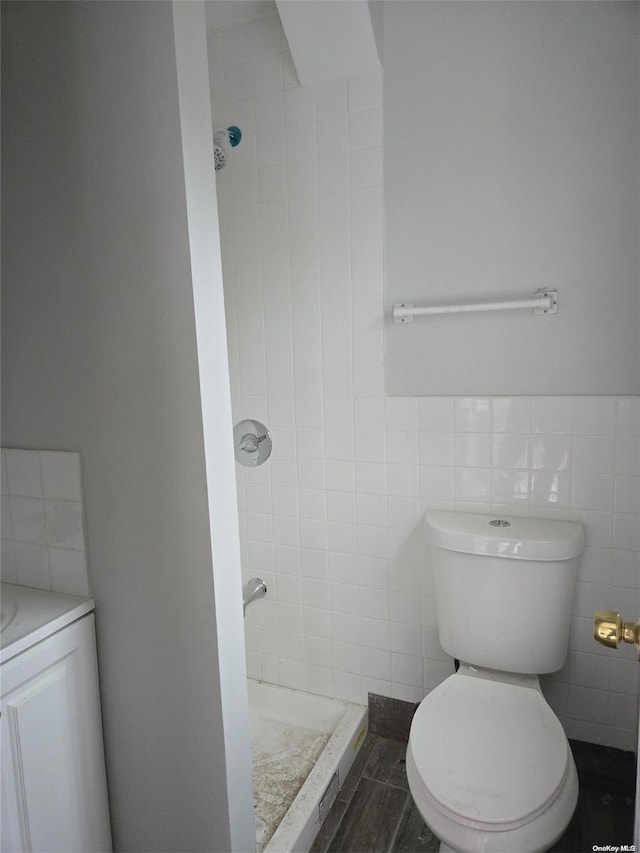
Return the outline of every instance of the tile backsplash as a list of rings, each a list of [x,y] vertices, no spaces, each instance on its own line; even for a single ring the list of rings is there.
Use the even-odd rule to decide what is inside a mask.
[[[210,42],[213,117],[216,126],[239,125],[244,135],[227,168],[217,174],[234,419],[257,418],[269,426],[275,443],[271,460],[259,469],[237,468],[244,578],[257,575],[266,580],[269,595],[246,610],[248,670],[254,678],[366,704],[368,692],[417,702],[454,670],[452,659],[439,646],[430,563],[423,532],[424,512],[436,508],[581,520],[585,524],[587,548],[580,564],[567,663],[561,671],[543,679],[543,690],[571,738],[635,749],[637,730],[638,666],[630,645],[612,652],[592,640],[593,610],[612,608],[634,620],[640,610],[640,413],[638,397],[385,397],[384,371],[382,124],[382,81],[379,73],[300,88],[277,17],[216,32]]]
[[[586,528],[586,549],[579,566],[567,665],[559,672],[543,678],[543,691],[573,738],[633,749],[637,730],[638,668],[631,645],[612,652],[592,640],[594,610],[613,608],[633,619],[640,610],[640,572],[637,398],[395,398],[368,397],[368,416],[379,411],[383,444],[376,462],[360,458],[355,420],[346,428],[352,434],[350,459],[335,459],[325,443],[324,457],[290,457],[285,437],[274,427],[273,467],[241,470],[239,480],[243,563],[247,576],[257,574],[267,581],[270,596],[246,613],[250,672],[257,678],[361,702],[369,691],[417,702],[453,671],[452,660],[439,646],[429,554],[423,534],[423,513],[433,508],[580,520]],[[586,455],[583,449],[591,443],[604,451]]]
[[[2,449],[2,581],[68,594],[89,595],[89,590],[83,519],[80,459],[79,454],[67,452]]]

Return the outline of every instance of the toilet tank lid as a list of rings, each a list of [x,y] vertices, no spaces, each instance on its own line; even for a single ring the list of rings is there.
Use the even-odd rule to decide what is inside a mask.
[[[582,523],[525,517],[438,511],[431,511],[426,514],[425,523],[427,541],[432,545],[448,550],[473,554],[479,554],[526,560],[555,561],[570,559],[581,554],[584,546],[584,533]]]

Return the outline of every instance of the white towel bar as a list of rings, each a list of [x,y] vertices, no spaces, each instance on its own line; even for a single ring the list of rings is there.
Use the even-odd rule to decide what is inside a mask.
[[[495,302],[432,306],[415,306],[411,303],[396,303],[393,307],[393,317],[394,323],[403,323],[412,322],[414,316],[490,311],[511,310],[529,308],[534,309],[534,314],[556,314],[558,310],[558,294],[557,290],[539,289],[532,299],[515,300]]]

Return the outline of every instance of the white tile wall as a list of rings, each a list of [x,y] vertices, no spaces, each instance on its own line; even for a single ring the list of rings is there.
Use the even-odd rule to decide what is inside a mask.
[[[68,594],[89,595],[89,590],[83,521],[80,460],[78,453],[9,449],[2,449],[2,581]]]
[[[640,415],[638,398],[387,398],[384,391],[381,76],[376,74],[299,88],[283,34],[272,20],[219,33],[223,49],[212,51],[213,115],[218,127],[237,122],[246,135],[218,180],[234,416],[263,418],[272,430],[275,447],[271,461],[259,469],[237,468],[244,576],[261,575],[269,587],[268,597],[249,608],[246,621],[249,673],[272,682],[362,702],[369,691],[416,701],[453,671],[452,661],[439,647],[429,562],[421,521],[428,507],[580,519],[586,526],[587,548],[579,572],[568,662],[563,670],[543,679],[546,695],[571,736],[623,748],[635,748],[638,672],[631,647],[609,651],[592,641],[592,610],[611,607],[634,619],[640,611],[639,523],[640,481]]]

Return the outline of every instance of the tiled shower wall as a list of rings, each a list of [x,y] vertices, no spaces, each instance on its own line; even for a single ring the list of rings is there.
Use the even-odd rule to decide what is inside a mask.
[[[215,126],[239,125],[245,135],[226,170],[217,173],[234,416],[256,418],[268,424],[275,444],[271,461],[258,469],[237,468],[244,578],[259,574],[268,584],[268,596],[247,609],[246,628],[249,673],[258,679],[363,703],[368,691],[418,701],[454,670],[438,643],[432,582],[422,523],[426,509],[441,508],[579,519],[586,525],[587,549],[580,566],[567,666],[544,681],[545,693],[572,737],[624,748],[636,748],[638,671],[631,646],[612,652],[592,640],[592,611],[611,607],[634,619],[639,610],[640,415],[637,397],[394,398],[385,396],[382,267],[382,75],[349,78],[300,88],[277,17],[215,33],[209,42]]]

